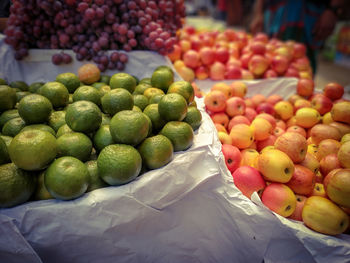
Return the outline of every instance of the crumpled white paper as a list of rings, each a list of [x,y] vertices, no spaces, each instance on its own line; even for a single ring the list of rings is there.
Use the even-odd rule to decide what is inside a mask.
[[[344,234],[334,237],[323,235],[308,229],[301,223],[282,218],[264,207],[256,195],[253,202],[248,199],[234,186],[232,178],[226,167],[217,135],[209,116],[204,111],[203,99],[198,99],[197,103],[202,112],[203,120],[201,126],[195,135],[193,146],[188,151],[175,153],[173,161],[162,168],[145,173],[129,184],[117,187],[109,187],[93,191],[73,201],[50,200],[31,202],[9,209],[0,209],[0,262],[24,262],[28,263],[51,262],[85,262],[133,262],[172,262],[176,263],[213,262],[304,262],[349,262],[350,254],[350,237]],[[70,71],[74,73],[81,63],[77,62],[68,66],[57,67],[51,64],[50,57],[43,52],[33,51],[29,61],[18,62],[14,60],[12,52],[2,41],[0,36],[0,75],[10,80],[23,80],[29,83],[37,81],[52,81],[58,73]],[[125,71],[141,78],[150,76],[155,67],[165,64],[170,65],[169,61],[155,53],[138,51],[129,53],[130,61]],[[257,82],[255,86],[248,83],[250,93],[258,92],[267,95],[275,92],[285,97],[297,80],[278,79],[267,85]]]

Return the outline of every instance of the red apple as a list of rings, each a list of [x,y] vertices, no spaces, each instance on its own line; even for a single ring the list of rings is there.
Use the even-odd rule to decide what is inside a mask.
[[[275,129],[276,125],[276,119],[271,115],[267,113],[261,113],[257,115],[256,118],[263,118],[269,121],[272,127],[272,129]]]
[[[305,202],[307,199],[307,197],[302,195],[297,195],[296,193],[296,208],[292,215],[291,214],[288,218],[299,221],[302,221],[302,212]]]
[[[240,67],[236,66],[228,66],[230,67],[226,67],[225,78],[226,79],[241,79],[242,77],[242,73]]]
[[[243,124],[250,125],[250,121],[244,116],[242,116],[238,115],[240,116],[235,116],[229,121],[228,126],[227,128],[229,132],[231,131],[232,127],[238,124]]]
[[[253,55],[252,53],[245,53],[247,54],[243,54],[240,58],[241,64],[244,69],[248,69],[248,65],[250,60]]]
[[[314,90],[314,84],[313,80],[307,79],[299,79],[297,86],[297,93],[301,96],[303,96],[308,97],[312,95]]]
[[[256,142],[257,144],[257,149],[259,152],[265,148],[265,147],[269,146],[273,146],[277,138],[275,135],[271,134],[270,134],[267,139],[258,141]]]
[[[253,121],[257,114],[255,110],[252,108],[250,108],[246,107],[244,115],[251,123]]]
[[[285,184],[290,187],[293,191],[294,193],[308,196],[312,194],[315,184],[315,174],[309,169],[304,166],[295,164],[297,165],[293,166],[295,167],[294,172],[290,181]]]
[[[242,79],[245,80],[253,80],[254,78],[254,76],[250,71],[242,69],[241,71],[242,73]]]
[[[248,65],[249,71],[253,73],[255,76],[259,76],[263,75],[266,70],[268,69],[269,65],[269,61],[264,57],[260,55],[253,55],[249,61]]]
[[[202,47],[199,52],[200,58],[203,64],[206,65],[210,65],[214,63],[215,59],[215,53],[213,49],[209,47]]]
[[[325,176],[330,172],[335,169],[341,168],[341,165],[338,159],[338,158],[337,154],[329,154],[321,159],[320,164],[320,169],[321,173]]]
[[[295,43],[293,46],[293,57],[296,58],[301,58],[305,56],[306,54],[306,48],[304,44],[300,43]]]
[[[306,133],[305,129],[299,126],[295,125],[288,127],[286,131],[287,132],[295,132],[301,134],[302,136],[306,138]]]
[[[331,110],[333,105],[332,101],[329,98],[322,94],[315,94],[315,95],[311,97],[311,104],[312,108],[314,108],[322,115],[323,115]]]
[[[243,82],[239,81],[235,81],[230,84],[230,88],[231,90],[232,96],[236,96],[239,97],[244,98],[247,92],[247,85]]]
[[[302,162],[305,158],[307,151],[308,146],[305,137],[297,133],[291,132],[287,132],[278,137],[275,143],[275,148],[281,151],[282,151],[288,155],[294,163],[297,163]]]
[[[269,39],[268,36],[264,33],[260,32],[258,33],[254,36],[254,40],[257,41],[259,41],[265,43],[265,44],[268,43]]]
[[[278,74],[273,69],[269,69],[264,73],[263,78],[269,79],[267,78],[277,78],[278,76]]]
[[[246,109],[245,103],[243,99],[239,97],[230,97],[226,102],[226,113],[231,117],[239,115],[243,115],[245,112],[245,107]]]
[[[258,114],[262,113],[266,113],[272,115],[276,114],[275,113],[274,106],[272,104],[265,102],[264,102],[260,104],[256,107],[256,111]]]
[[[278,183],[270,183],[264,190],[262,194],[262,198],[261,199],[264,205],[268,207],[271,210],[282,216],[287,217],[291,215],[295,211],[296,205],[296,198],[294,193],[289,187],[284,184]]]
[[[265,53],[266,48],[265,47],[265,43],[258,41],[253,41],[250,46],[250,50],[251,50],[253,54],[264,55]]]
[[[200,57],[197,51],[193,50],[188,50],[183,56],[183,60],[186,66],[187,66],[193,69],[199,66],[200,64]]]
[[[200,67],[196,68],[195,73],[197,79],[202,80],[207,79],[209,76],[209,71],[207,67],[203,66],[198,66]]]
[[[225,65],[223,63],[219,62],[214,62],[211,66],[209,75],[212,80],[223,80],[225,77]]]
[[[229,118],[228,115],[223,112],[216,112],[218,113],[214,113],[210,116],[214,124],[217,123],[218,123],[222,125],[226,128],[227,128],[229,122]]]
[[[344,92],[344,87],[338,83],[332,82],[333,83],[328,83],[325,87],[323,91],[325,96],[326,96],[332,100],[336,100],[341,98],[343,96]]]
[[[225,162],[228,169],[231,173],[235,171],[240,165],[241,159],[241,155],[240,150],[236,147],[232,145],[227,144],[223,144],[222,147],[222,151],[225,158]]]
[[[252,167],[248,166],[242,166],[238,168],[232,173],[232,174],[234,182],[236,186],[246,197],[251,198],[251,195],[255,192],[256,192],[261,195],[262,190],[265,188],[266,184],[259,171],[256,169]]]
[[[330,125],[324,124],[317,124],[311,128],[310,131],[310,136],[311,136],[314,143],[317,144],[326,139],[333,139],[337,141],[340,141],[341,137],[341,135],[338,129]]]
[[[220,47],[215,50],[215,57],[216,61],[218,61],[222,63],[226,63],[228,61],[229,57],[229,52],[227,48],[223,47]]]
[[[272,69],[280,75],[284,73],[287,69],[289,65],[289,62],[287,58],[283,56],[275,56],[272,58],[271,65],[270,64],[271,68]]]
[[[212,112],[220,112],[225,110],[226,106],[226,97],[224,93],[220,91],[216,90],[212,91],[210,91],[205,97],[204,102],[207,109]]]
[[[280,95],[276,94],[274,94],[270,95],[268,98],[267,96],[266,102],[271,104],[274,105],[278,102],[283,100],[283,99]]]
[[[174,44],[173,47],[173,51],[167,54],[167,55],[172,62],[176,61],[177,60],[181,59],[181,48],[178,44]]]
[[[289,67],[288,68],[284,75],[286,77],[292,77],[299,78],[299,73],[295,68]]]

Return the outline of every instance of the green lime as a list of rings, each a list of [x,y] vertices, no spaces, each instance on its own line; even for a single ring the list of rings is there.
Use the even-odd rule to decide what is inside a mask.
[[[57,151],[57,147],[56,138],[50,133],[45,131],[37,130],[30,130],[21,132],[13,138],[8,149],[11,160],[20,168],[26,170],[39,170],[44,168],[56,157]]]
[[[96,105],[100,105],[101,103],[101,93],[95,88],[91,86],[82,86],[75,90],[75,91],[73,95],[73,101],[80,101],[84,100],[86,101],[90,101],[96,104]]]
[[[40,89],[40,95],[42,95],[49,99],[52,104],[54,108],[59,108],[64,107],[68,104],[69,100],[69,94],[68,90],[62,83],[58,82],[46,82]]]
[[[92,150],[92,143],[90,139],[85,134],[76,132],[72,132],[70,133],[66,133],[57,138],[58,153],[57,154],[58,157],[67,156],[71,156],[76,158],[84,162],[88,160],[91,154]]]
[[[10,158],[8,153],[8,149],[6,148],[8,148],[4,140],[0,136],[0,165],[6,163],[10,162]]]
[[[109,114],[112,116],[119,112],[123,110],[131,110],[134,104],[133,97],[130,92],[124,89],[120,88],[115,88],[117,89],[113,89],[103,96],[101,100],[102,106],[104,112]]]
[[[202,117],[201,113],[196,107],[192,106],[191,105],[188,109],[185,119],[183,121],[191,125],[193,130],[195,131],[196,130],[200,127],[202,119]]]
[[[142,84],[146,84],[151,85],[151,78],[144,78],[139,81],[139,85]]]
[[[2,112],[8,110],[13,109],[16,104],[17,100],[16,93],[15,89],[11,88],[10,86],[4,85],[0,85],[0,112]]]
[[[65,156],[57,159],[49,166],[45,173],[44,180],[45,185],[48,191],[51,195],[57,199],[64,200],[71,200],[79,197],[85,193],[88,187],[89,181],[89,173],[87,168],[84,163],[76,158],[69,156]]]
[[[158,110],[161,117],[167,121],[179,121],[183,120],[186,116],[187,112],[187,103],[183,96],[180,95],[176,93],[171,93],[163,96],[163,98],[159,101],[158,106]]]
[[[18,106],[18,110],[19,114],[24,121],[28,124],[30,124],[43,123],[47,121],[51,113],[52,109],[52,105],[50,101],[50,100],[43,96],[38,94],[31,94],[27,96],[26,96],[19,102]]]
[[[101,99],[105,94],[106,94],[111,91],[111,90],[110,86],[106,85],[103,85],[105,86],[102,86],[96,89],[100,92]]]
[[[175,152],[187,150],[193,144],[193,140],[194,136],[192,128],[188,123],[179,121],[169,121],[163,128],[159,133],[167,137],[172,143]]]
[[[5,135],[13,137],[17,135],[25,126],[26,125],[23,119],[19,117],[11,119],[5,123],[2,129],[3,136],[4,135]]]
[[[104,83],[102,82],[96,82],[90,85],[96,89],[98,89],[104,86],[108,86]]]
[[[171,142],[166,136],[160,135],[155,136],[146,138],[139,147],[138,149],[143,161],[149,169],[156,169],[161,167],[167,164],[172,160],[173,156],[173,147]]]
[[[154,96],[158,94],[160,95],[164,95],[164,94],[163,90],[156,88],[153,87],[146,89],[143,94],[145,96],[149,99]]]
[[[169,86],[167,93],[177,93],[181,95],[186,99],[187,103],[189,103],[193,101],[194,99],[194,90],[190,82],[184,81],[176,81]]]
[[[109,85],[110,81],[110,78],[112,78],[108,75],[101,75],[100,78],[100,82],[102,82],[108,85]]]
[[[29,86],[23,81],[14,81],[10,83],[10,85],[12,88],[16,88],[22,91],[27,91],[29,90]]]
[[[110,80],[110,84],[109,84],[112,90],[113,89],[122,88],[127,90],[131,93],[133,93],[135,89],[136,85],[136,81],[134,77],[129,74],[125,73],[117,73],[113,75]]]
[[[158,133],[158,131],[160,131],[166,123],[167,122],[163,119],[161,117],[158,111],[158,104],[150,104],[144,109],[143,113],[149,117],[152,123],[152,129],[154,133]]]
[[[153,87],[149,84],[143,83],[139,83],[141,84],[137,85],[133,93],[133,94],[137,95],[135,94],[139,94],[143,95],[145,90],[149,88],[151,88]]]
[[[32,93],[28,92],[29,91],[18,91],[20,92],[16,92],[16,99],[18,103],[23,97],[24,97]]]
[[[50,133],[54,136],[56,136],[56,132],[49,126],[44,124],[34,124],[26,126],[21,130],[21,132],[29,130],[35,129],[43,131],[46,131]]]
[[[121,111],[114,115],[110,123],[110,132],[114,141],[117,143],[128,144],[133,146],[138,144],[147,137],[149,130],[149,124],[147,119],[143,113],[129,110],[124,110],[126,111]]]
[[[76,101],[68,106],[65,118],[66,122],[71,129],[78,132],[83,132],[87,133],[92,132],[98,129],[102,121],[102,114],[100,110],[97,105],[89,101]]]
[[[151,96],[149,100],[149,104],[158,104],[160,100],[161,100],[164,95],[165,94],[156,94],[152,96]]]
[[[4,141],[7,147],[8,148],[13,138],[14,137],[4,135],[0,135],[0,136]]]
[[[42,82],[36,82],[32,83],[29,87],[29,92],[32,93],[37,93],[37,91],[46,83]]]
[[[0,79],[0,85],[7,85],[7,81],[5,79],[1,78]]]
[[[87,189],[87,193],[88,192],[101,188],[107,187],[109,185],[103,181],[99,175],[98,170],[97,164],[97,160],[91,160],[87,162],[85,162],[85,164],[89,173],[89,185]]]
[[[174,76],[173,73],[168,70],[164,69],[160,69],[153,72],[151,79],[151,85],[164,91],[164,93],[166,93],[168,89],[168,87],[172,84],[174,80]]]
[[[114,144],[114,142],[110,132],[110,126],[108,125],[101,125],[100,127],[95,134],[93,138],[93,143],[96,150],[100,152],[102,149],[109,145]]]
[[[53,111],[50,116],[48,120],[48,122],[49,126],[55,130],[56,133],[60,127],[65,124],[66,124],[65,119],[65,115],[66,115],[65,111]]]
[[[138,106],[134,105],[132,109],[132,111],[142,112],[142,111]]]
[[[44,179],[46,170],[42,172],[41,172],[38,177],[36,189],[33,195],[34,200],[43,200],[54,199],[54,198],[48,191],[44,183]]]
[[[69,93],[73,93],[80,85],[80,81],[78,77],[78,76],[73,73],[68,72],[66,73],[62,73],[56,76],[56,81],[61,83],[68,89]]]
[[[8,110],[3,112],[0,116],[0,129],[2,128],[5,123],[11,119],[15,118],[20,117],[17,109],[11,109],[13,110]]]
[[[141,168],[142,164],[142,160],[140,155],[138,151],[133,147],[129,145],[119,144],[114,144],[106,147],[102,150],[98,157],[97,162],[99,176],[106,182],[111,185],[119,185],[127,183],[135,179],[139,175]]]
[[[138,106],[141,110],[142,112],[144,109],[148,104],[148,98],[146,96],[138,94],[134,95],[133,96],[134,105]]]
[[[74,132],[67,124],[62,125],[57,131],[56,134],[56,138],[58,138],[64,134]]]
[[[0,166],[0,194],[0,208],[6,208],[15,206],[23,203],[29,200],[35,189],[36,183],[36,177],[25,171],[20,169],[13,163],[9,163]]]

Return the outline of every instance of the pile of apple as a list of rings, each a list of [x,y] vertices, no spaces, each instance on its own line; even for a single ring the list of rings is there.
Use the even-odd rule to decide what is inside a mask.
[[[259,33],[253,37],[245,32],[239,32],[231,29],[227,29],[223,32],[214,31],[204,32],[198,32],[192,27],[186,27],[179,32],[179,40],[178,44],[174,45],[174,51],[167,55],[173,63],[175,68],[182,78],[191,82],[195,77],[200,80],[210,78],[213,80],[236,79],[242,79],[249,80],[259,78],[288,77],[293,77],[307,79],[312,79],[312,72],[308,58],[306,56],[306,49],[303,44],[292,41],[283,42],[276,39],[269,39],[266,34]]]
[[[205,97],[204,101],[206,109],[214,123],[217,129],[227,167],[232,174],[235,185],[249,199],[254,192],[258,193],[264,205],[279,215],[304,222],[306,226],[318,232],[331,235],[335,235],[349,231],[350,199],[350,101],[343,99],[344,89],[341,85],[334,83],[327,84],[322,93],[314,93],[314,84],[312,80],[306,79],[300,79],[297,86],[297,93],[285,100],[277,94],[266,97],[261,94],[256,94],[248,98],[244,98],[248,87],[243,82],[235,81],[230,85],[223,83],[216,83]]]

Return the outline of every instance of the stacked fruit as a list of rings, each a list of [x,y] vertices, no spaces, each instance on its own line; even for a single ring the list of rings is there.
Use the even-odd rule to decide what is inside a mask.
[[[223,83],[215,84],[205,98],[206,108],[216,126],[227,166],[232,174],[234,182],[244,195],[250,198],[255,190],[260,196],[263,204],[279,215],[304,222],[307,226],[319,232],[333,235],[345,232],[349,226],[350,204],[350,102],[342,98],[345,89],[337,83],[330,83],[324,88],[323,93],[314,93],[313,80],[300,79],[297,88],[297,94],[292,95],[287,101],[277,94],[266,97],[261,94],[256,94],[249,98],[244,98],[248,87],[242,82],[235,81],[230,85]]]
[[[312,71],[306,53],[306,49],[303,44],[290,41],[285,42],[275,39],[270,39],[264,34],[260,33],[253,37],[244,32],[237,32],[231,29],[227,29],[223,32],[196,32],[194,28],[190,27],[185,27],[179,34],[179,43],[174,46],[173,52],[168,55],[177,71],[185,80],[190,81],[196,78],[200,80],[210,78],[213,80],[234,79],[244,79],[248,80],[258,78],[291,77],[312,79]]]
[[[182,26],[182,19],[185,15],[184,0],[171,1],[121,0],[86,0],[82,1],[72,0],[14,0],[10,10],[10,14],[5,32],[6,36],[5,42],[13,47],[15,51],[15,59],[21,59],[28,55],[28,48],[53,49],[72,49],[76,54],[76,60],[93,60],[102,72],[108,68],[122,70],[127,60],[127,54],[116,52],[109,55],[103,51],[110,50],[123,50],[128,51],[138,49],[154,50],[164,55],[171,50],[176,40],[175,36],[176,30]],[[70,63],[71,57],[64,52],[53,55],[52,60],[54,64]]]
[[[191,147],[195,130],[201,125],[201,114],[194,101],[194,91],[190,83],[185,81],[174,82],[173,70],[165,66],[158,67],[149,78],[145,78],[140,81],[135,77],[125,73],[117,73],[112,76],[100,75],[99,69],[94,64],[87,64],[78,69],[78,76],[72,73],[59,74],[55,81],[44,83],[34,83],[29,86],[25,82],[17,81],[8,84],[0,79],[0,160],[0,207],[11,207],[30,200],[38,200],[54,198],[68,200],[79,197],[86,192],[109,185],[119,185],[128,183],[147,170],[160,168],[172,160],[174,152],[183,151]]]

